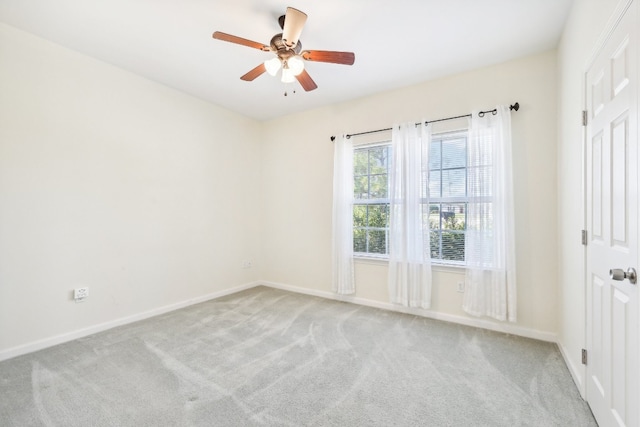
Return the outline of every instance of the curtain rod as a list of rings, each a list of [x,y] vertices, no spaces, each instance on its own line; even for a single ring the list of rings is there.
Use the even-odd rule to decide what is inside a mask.
[[[424,122],[424,126],[425,125],[432,123],[450,120],[468,117],[472,117],[472,114],[465,114],[467,115],[462,115],[450,117],[427,121]],[[368,134],[392,130],[392,128],[384,128],[386,129],[381,129],[351,134],[347,134],[345,138],[349,139],[353,136],[356,136]],[[490,113],[494,115],[497,114],[497,109],[492,109],[494,110],[481,111],[477,114],[482,117],[486,114]],[[512,110],[518,111],[520,107],[518,102],[514,103],[516,104],[510,105],[509,109]],[[331,141],[334,141],[336,137],[334,136],[330,136]],[[422,122],[417,122],[416,126],[423,124]]]

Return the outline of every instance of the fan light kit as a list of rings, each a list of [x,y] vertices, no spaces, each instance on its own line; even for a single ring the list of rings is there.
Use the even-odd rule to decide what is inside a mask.
[[[284,15],[278,20],[283,32],[272,37],[269,46],[239,37],[217,31],[213,33],[213,38],[258,49],[267,52],[274,52],[276,57],[265,61],[241,77],[242,80],[251,81],[266,72],[272,76],[276,76],[281,69],[281,82],[288,83],[298,81],[306,92],[317,88],[316,84],[305,69],[305,61],[333,63],[347,65],[353,65],[355,58],[354,53],[349,52],[307,50],[302,51],[302,44],[299,38],[307,18],[306,14],[296,9],[289,7]]]

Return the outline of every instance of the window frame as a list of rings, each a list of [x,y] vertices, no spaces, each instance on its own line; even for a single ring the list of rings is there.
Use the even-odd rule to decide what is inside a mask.
[[[466,259],[460,260],[443,259],[443,232],[454,234],[462,234],[466,239],[468,204],[468,171],[469,167],[468,160],[468,129],[457,130],[433,134],[430,144],[438,141],[440,145],[441,161],[442,163],[442,142],[464,139],[464,166],[450,167],[445,168],[441,163],[440,168],[432,171],[430,164],[428,166],[429,180],[433,171],[440,171],[440,181],[439,197],[435,197],[429,194],[429,216],[431,215],[430,210],[432,205],[439,205],[438,213],[439,227],[436,231],[438,234],[438,249],[440,258],[435,258],[431,257],[432,264],[438,264],[450,266],[466,266]],[[443,197],[444,180],[442,179],[443,171],[451,171],[453,170],[464,170],[464,196],[455,196]],[[456,205],[464,205],[464,230],[447,229],[443,228],[443,206],[453,206]],[[429,253],[431,254],[431,241],[429,239]],[[430,226],[429,238],[434,231]],[[431,145],[429,148],[431,156]],[[430,155],[430,163],[432,160]]]
[[[355,174],[355,155],[357,150],[368,150],[383,147],[387,149],[388,156],[386,165],[387,185],[386,198],[359,198],[353,197],[353,212],[352,214],[355,218],[355,206],[367,206],[367,223],[364,227],[360,226],[356,227],[355,222],[352,227],[354,234],[354,256],[372,258],[388,259],[389,216],[389,208],[390,204],[389,193],[389,180],[388,182],[390,160],[391,144],[390,140],[371,143],[362,144],[354,147],[354,171],[353,175],[354,183],[354,195],[355,193],[355,180],[357,175]],[[369,249],[369,230],[380,231],[385,231],[385,253],[375,252],[355,252],[355,229],[364,230],[366,238],[365,243],[365,248]],[[372,227],[368,225],[369,209],[371,205],[387,205],[386,220],[386,227]],[[372,175],[370,172],[370,163],[368,160],[367,165],[367,174],[357,176],[366,176],[370,178]],[[369,184],[368,189],[368,193],[370,196],[370,180],[368,180]]]
[[[464,204],[465,227],[462,231],[452,230],[456,234],[466,234],[468,199],[467,193],[468,163],[468,159],[465,155],[464,168],[448,168],[443,170],[463,169],[465,173],[465,196],[449,197],[429,197],[429,210],[431,205],[438,204],[440,211],[444,205],[457,205]],[[365,226],[356,227],[355,222],[352,228],[354,233],[356,229],[373,230],[385,230],[385,253],[365,252],[356,252],[354,243],[354,258],[376,261],[387,261],[389,257],[388,253],[389,217],[387,216],[387,223],[385,228]],[[455,131],[440,132],[433,135],[431,145],[435,140],[442,144],[443,141],[464,138],[466,154],[468,149],[468,129],[460,129]],[[390,150],[389,155],[389,161],[387,165],[387,176],[389,172],[390,160],[393,156],[391,139],[382,141],[354,145],[354,158],[356,151],[382,147],[386,147]],[[390,207],[389,188],[387,188],[387,198],[367,199],[355,198],[355,188],[353,201],[354,213],[356,206],[385,205]],[[466,266],[466,261],[448,260],[437,258],[431,258],[431,263],[437,266],[457,268]],[[442,257],[442,231],[447,229],[442,229],[442,214],[439,215],[440,226],[438,230],[439,238],[439,253]],[[371,176],[369,161],[367,164],[368,172],[366,176]],[[354,164],[353,178],[355,183],[356,177]],[[429,238],[429,253],[431,256],[431,243]],[[430,176],[431,169],[429,164],[427,172]],[[443,169],[437,169],[441,174]],[[430,226],[430,236],[433,231]],[[387,215],[390,213],[387,208]],[[441,180],[441,190],[443,185]]]

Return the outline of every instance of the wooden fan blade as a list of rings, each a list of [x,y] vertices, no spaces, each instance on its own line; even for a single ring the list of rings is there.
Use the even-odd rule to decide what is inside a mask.
[[[266,70],[264,63],[261,63],[261,64],[257,66],[253,69],[251,70],[241,77],[241,80],[248,81],[252,81],[256,78],[263,74]]]
[[[349,65],[353,65],[355,58],[355,54],[351,52],[323,51],[315,50],[311,50],[307,51],[303,51],[301,54],[305,60],[317,62],[323,62],[340,64]]]
[[[270,47],[263,44],[236,36],[231,35],[223,32],[216,31],[214,32],[212,38],[233,43],[250,47],[264,51],[270,51]]]
[[[307,72],[306,70],[303,70],[300,74],[296,76],[296,78],[301,85],[305,91],[309,91],[313,90],[317,88],[316,84]]]
[[[284,29],[285,15],[281,15],[278,19],[278,22],[281,29]]]

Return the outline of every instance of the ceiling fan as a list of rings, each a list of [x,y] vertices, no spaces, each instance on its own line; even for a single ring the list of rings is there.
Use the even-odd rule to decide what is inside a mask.
[[[213,38],[250,47],[264,51],[275,53],[276,57],[262,63],[242,76],[242,80],[251,81],[266,72],[274,76],[282,68],[282,82],[289,83],[297,80],[306,92],[317,88],[316,84],[305,69],[304,61],[333,63],[337,64],[352,65],[356,59],[353,52],[346,52],[311,50],[302,50],[302,45],[299,38],[307,18],[306,14],[296,9],[288,7],[285,15],[280,16],[278,21],[283,32],[273,36],[268,46],[261,43],[217,31],[213,33]]]

